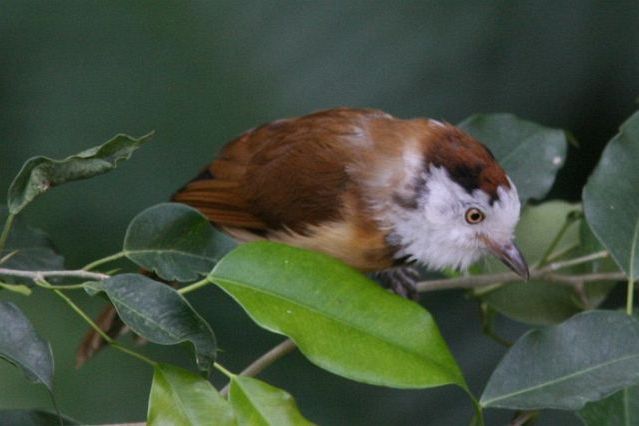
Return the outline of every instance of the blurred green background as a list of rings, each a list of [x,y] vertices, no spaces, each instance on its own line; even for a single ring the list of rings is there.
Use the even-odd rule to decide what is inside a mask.
[[[621,122],[636,109],[639,92],[639,3],[635,1],[524,2],[494,1],[473,2],[371,1],[318,2],[260,1],[169,2],[21,1],[3,1],[0,16],[0,188],[6,188],[26,158],[41,154],[59,158],[101,143],[120,131],[139,136],[155,128],[157,137],[114,173],[55,189],[26,210],[25,219],[49,232],[72,268],[118,251],[128,221],[142,209],[164,200],[210,160],[223,143],[245,130],[265,121],[340,105],[378,107],[400,117],[428,116],[458,122],[474,112],[510,112],[543,124],[571,130],[581,145],[573,148],[550,198],[576,199],[602,148]],[[29,299],[3,294],[1,298],[15,300],[28,314],[42,335],[51,341],[55,355],[57,398],[64,413],[90,424],[143,420],[152,371],[120,353],[106,350],[80,370],[74,370],[74,351],[86,326],[67,308],[41,291]],[[466,425],[472,414],[463,393],[451,387],[422,391],[400,391],[352,383],[317,369],[296,353],[273,366],[261,377],[292,392],[306,417],[322,425]],[[480,393],[488,375],[505,350],[480,334],[476,304],[454,292],[425,295],[422,303],[432,311],[475,392]],[[282,338],[258,329],[228,297],[209,287],[193,300],[218,334],[223,364],[237,371]],[[50,407],[44,389],[27,383],[16,369],[0,363],[0,408]],[[142,350],[161,359],[192,367],[189,349],[148,346]],[[544,413],[543,425],[580,424],[569,413]],[[501,319],[499,329],[513,338],[525,328]],[[487,424],[506,424],[510,413],[491,410]],[[104,301],[85,297],[80,302],[96,314]]]

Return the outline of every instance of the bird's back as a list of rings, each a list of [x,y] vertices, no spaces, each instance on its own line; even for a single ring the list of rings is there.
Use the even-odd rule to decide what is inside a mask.
[[[385,233],[370,215],[360,185],[354,181],[353,169],[361,168],[361,164],[368,161],[367,154],[373,147],[370,132],[375,122],[393,120],[388,114],[375,110],[341,108],[321,112],[297,118],[276,121],[249,131],[227,144],[214,162],[175,195],[173,200],[188,204],[198,209],[220,228],[242,241],[267,239],[326,252],[362,270],[377,270],[392,265],[392,248],[387,245]]]

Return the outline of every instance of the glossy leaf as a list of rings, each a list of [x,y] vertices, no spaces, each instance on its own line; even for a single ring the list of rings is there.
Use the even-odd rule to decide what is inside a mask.
[[[0,259],[5,259],[0,265],[0,267],[13,269],[26,270],[55,270],[64,269],[64,258],[57,253],[48,235],[41,230],[28,226],[18,216],[14,221],[13,226],[6,242],[4,249],[0,250]],[[7,217],[7,213],[6,209],[0,209],[0,227]],[[16,283],[16,278],[9,276],[3,276],[1,281],[9,283]]]
[[[149,425],[203,425],[207,424],[223,426],[232,426],[237,424],[231,407],[227,401],[221,397],[217,390],[212,386],[210,382],[201,377],[181,368],[166,364],[158,364],[155,368],[150,395],[147,419]]]
[[[22,168],[9,187],[7,199],[10,213],[17,214],[35,198],[53,187],[71,181],[89,178],[109,171],[115,168],[120,161],[128,159],[137,148],[151,138],[152,133],[138,138],[134,138],[127,135],[121,134],[99,146],[91,148],[61,160],[56,160],[41,156],[34,157],[26,161]]]
[[[215,359],[217,347],[214,335],[210,327],[192,307],[186,299],[175,290],[169,286],[138,274],[121,274],[100,282],[94,282],[86,283],[86,288],[91,292],[101,291],[105,292],[115,307],[121,319],[135,332],[152,342],[165,345],[172,345],[187,341],[191,342],[195,348],[198,366],[204,370],[209,370]]]
[[[582,420],[586,426],[627,426],[634,425],[639,423],[639,386],[636,386],[624,389],[604,399],[586,404],[584,408],[579,411],[578,415]]]
[[[499,113],[500,114],[480,114],[471,116],[458,125],[488,146],[516,186],[523,206],[529,198],[538,199],[543,199],[552,186],[558,171],[565,161],[567,148],[567,136],[564,131],[547,127],[519,118],[515,115]]]
[[[57,414],[40,410],[27,410],[14,409],[10,410],[0,410],[0,425],[33,426],[60,426],[60,419]],[[62,425],[68,426],[73,425],[78,425],[79,423],[63,415],[62,420]]]
[[[404,388],[421,388],[453,383],[465,388],[465,382],[431,315],[419,305],[385,291],[378,285],[337,260],[318,253],[269,242],[259,242],[242,245],[225,257],[211,272],[209,279],[218,284],[237,301],[258,324],[267,329],[291,337],[310,361],[327,370],[351,379],[373,384]]]
[[[598,400],[626,387],[639,383],[639,320],[620,312],[610,311],[589,311],[580,314],[559,325],[529,332],[520,338],[506,354],[490,377],[480,401],[482,407],[498,407],[516,409],[531,409],[550,408],[570,410],[581,409],[586,402]]]
[[[596,168],[590,177],[583,191],[583,200],[586,217],[594,233],[611,254],[617,263],[627,275],[631,275],[636,279],[639,272],[639,172],[637,166],[639,162],[639,111],[622,124],[620,132],[607,145]]]
[[[286,392],[254,378],[242,376],[236,376],[231,381],[229,396],[229,400],[237,417],[239,426],[301,426],[313,424],[302,416],[292,396]]]
[[[30,381],[44,384],[51,393],[53,386],[53,374],[54,368],[52,351],[49,343],[39,336],[28,319],[17,306],[10,302],[0,301],[0,357],[19,367]]]
[[[165,203],[148,208],[134,218],[127,229],[124,244],[124,252],[127,257],[142,267],[153,271],[165,280],[185,282],[193,281],[208,273],[224,254],[231,250],[236,244],[228,237],[214,229],[208,220],[197,210],[183,204],[175,203]]]

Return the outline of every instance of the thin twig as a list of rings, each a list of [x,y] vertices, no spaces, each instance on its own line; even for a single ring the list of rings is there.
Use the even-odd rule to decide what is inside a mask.
[[[19,270],[4,268],[0,268],[0,275],[28,278],[35,280],[42,280],[46,278],[61,277],[76,278],[94,280],[104,280],[111,277],[107,274],[78,270],[45,271],[33,271]]]
[[[119,252],[114,254],[94,261],[88,264],[81,268],[83,270],[89,271],[103,264],[118,260],[126,256],[126,252]]]
[[[291,352],[298,346],[290,339],[286,339],[262,355],[242,371],[239,375],[253,377],[257,375],[273,363]],[[229,385],[226,385],[219,393],[223,396],[227,396]]]
[[[539,269],[534,269],[530,271],[530,279],[536,279],[543,278],[548,281],[561,283],[570,285],[574,285],[580,282],[603,281],[601,280],[613,281],[626,279],[624,273],[600,273],[594,274],[572,275],[554,274],[553,272],[569,267],[594,261],[608,256],[606,250],[594,253],[565,261],[555,262],[549,264]],[[424,281],[417,284],[418,291],[423,292],[447,289],[462,288],[472,288],[490,285],[497,283],[508,283],[522,281],[521,277],[512,272],[503,272],[500,273],[470,276]]]

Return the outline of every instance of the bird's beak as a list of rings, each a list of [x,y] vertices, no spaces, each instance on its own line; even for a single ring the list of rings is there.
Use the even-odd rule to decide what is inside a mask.
[[[486,238],[485,241],[490,252],[500,260],[513,271],[523,278],[525,280],[529,280],[529,269],[526,260],[521,252],[514,242],[510,241],[504,244],[500,244]]]

